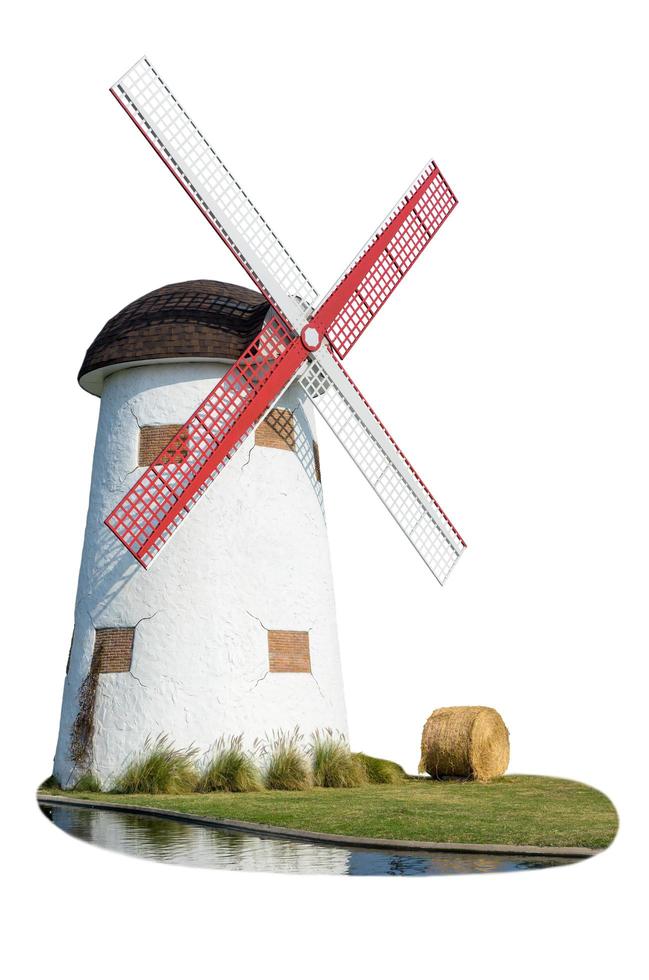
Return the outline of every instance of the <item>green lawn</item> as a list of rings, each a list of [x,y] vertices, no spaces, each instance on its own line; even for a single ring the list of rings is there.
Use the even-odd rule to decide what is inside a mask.
[[[368,837],[449,842],[605,847],[614,839],[618,824],[616,812],[608,798],[595,789],[574,781],[538,776],[513,775],[503,777],[487,784],[409,780],[397,785],[370,785],[355,789],[314,789],[296,792],[276,791],[177,795],[128,795],[76,792],[46,789],[47,793],[78,798],[156,807],[224,819],[234,819],[323,832]]]

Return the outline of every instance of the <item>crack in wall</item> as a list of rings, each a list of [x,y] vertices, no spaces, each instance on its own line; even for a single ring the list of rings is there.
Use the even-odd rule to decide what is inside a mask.
[[[253,685],[253,686],[248,689],[247,693],[251,693],[266,678],[270,672],[268,669]],[[268,632],[267,628],[261,620],[261,619],[253,614],[248,610],[246,612],[249,616],[257,621],[262,627],[262,628]]]
[[[130,470],[125,472],[116,484],[109,485],[107,489],[112,493],[121,491],[124,489],[123,485],[127,478],[141,468],[138,464]],[[140,431],[142,426],[130,402],[128,402],[127,406]]]
[[[157,609],[154,613],[149,616],[143,616],[131,627],[135,630],[140,623],[144,621],[147,621],[152,619],[162,611]]]
[[[135,631],[141,622],[150,620],[154,618],[161,610],[157,610],[149,616],[143,616],[133,625],[132,629]],[[134,678],[140,685],[143,689],[147,689],[147,685],[143,683],[139,677],[135,674],[131,668],[128,672],[130,676]]]
[[[242,464],[240,471],[241,472],[243,472],[243,469],[247,467],[250,462],[251,458],[253,452],[256,447],[256,444],[253,440],[253,443],[250,449],[246,462]]]
[[[150,620],[152,619],[161,612],[161,610],[157,610],[149,616],[143,616],[133,624],[128,626],[121,626],[118,624],[112,624],[108,626],[98,626],[95,622],[93,617],[90,611],[86,610],[87,615],[95,632],[99,630],[109,628],[109,629],[132,628],[134,631],[141,622]]]
[[[138,682],[143,689],[147,689],[147,685],[143,683],[139,677],[134,673],[132,669],[128,671],[129,675]]]
[[[136,472],[137,470],[143,468],[139,466],[135,466],[132,470],[126,471],[117,483],[108,486],[107,488],[111,493],[115,492],[119,492],[123,491],[125,482],[127,478]]]
[[[310,675],[315,683],[321,697],[326,700],[325,696],[313,671],[312,672],[311,670]]]
[[[139,429],[142,429],[142,425],[139,420],[130,402],[129,403],[128,401],[127,406],[137,425]]]
[[[252,618],[258,621],[264,630],[271,631],[265,625],[259,617],[253,614],[248,610],[244,611]],[[311,626],[304,628],[304,632],[310,633],[314,627],[314,625],[312,622]]]
[[[258,621],[264,630],[268,631],[268,629],[261,620],[260,618],[250,612],[250,611],[246,610],[246,613],[252,618]]]
[[[266,671],[253,685],[252,687],[248,689],[247,693],[251,693],[262,681],[266,679],[266,678],[270,672],[271,671]]]

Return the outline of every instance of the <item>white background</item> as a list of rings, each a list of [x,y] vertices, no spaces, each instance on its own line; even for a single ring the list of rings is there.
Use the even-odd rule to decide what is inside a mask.
[[[12,5],[3,14],[3,229],[6,233],[2,310],[5,503],[2,550],[10,600],[3,617],[3,777],[7,826],[3,863],[12,873],[14,976],[30,976],[39,962],[53,976],[176,976],[207,971],[236,976],[428,975],[516,977],[633,976],[640,943],[633,890],[645,846],[645,756],[646,484],[646,38],[642,3],[488,3],[165,3]],[[74,380],[86,347],[107,319],[132,299],[164,283],[205,276],[246,283],[242,272],[107,92],[109,85],[146,52],[317,286],[325,291],[431,154],[461,199],[457,210],[346,362],[350,371],[471,545],[444,590],[439,588],[328,432],[319,429],[353,747],[417,766],[420,725],[436,705],[484,703],[500,709],[512,733],[512,771],[575,777],[607,791],[621,812],[622,830],[612,850],[587,864],[542,873],[404,881],[254,876],[170,868],[94,850],[54,832],[31,801],[35,785],[50,772],[70,633],[98,404]]]

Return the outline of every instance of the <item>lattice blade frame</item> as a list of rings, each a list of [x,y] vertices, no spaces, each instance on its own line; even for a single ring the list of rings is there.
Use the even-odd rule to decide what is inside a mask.
[[[277,316],[272,314],[256,338],[179,430],[169,444],[146,470],[108,516],[104,522],[143,567],[147,567],[265,413],[288,385],[307,356],[307,352],[292,330]]]
[[[439,582],[443,584],[465,547],[465,542],[334,355],[324,348],[311,355],[309,364],[299,379],[300,384],[322,416]]]
[[[344,359],[388,298],[424,250],[456,205],[457,199],[434,162],[430,161],[322,301],[310,323],[321,336],[326,336],[339,358]]]
[[[110,89],[114,95],[277,312],[258,337],[109,516],[105,523],[145,568],[262,417],[267,413],[308,356],[296,333],[307,323],[328,339],[338,358],[323,347],[313,355],[299,382],[439,581],[443,582],[466,545],[340,364],[395,288],[458,202],[433,161],[428,164],[316,309],[317,292],[149,62],[144,57]],[[268,357],[259,358],[259,342],[270,345]]]
[[[156,151],[271,304],[298,332],[312,313],[318,297],[315,289],[273,231],[148,60],[142,57],[110,90]]]

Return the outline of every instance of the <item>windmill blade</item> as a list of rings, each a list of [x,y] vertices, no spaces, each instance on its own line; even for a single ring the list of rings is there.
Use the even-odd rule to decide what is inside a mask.
[[[276,311],[255,340],[104,522],[144,567],[148,565],[253,428],[295,376],[308,355],[306,333],[303,344],[296,336],[308,323],[311,337],[326,338],[341,360],[347,354],[458,202],[433,161],[426,167],[318,307],[316,291],[147,59],[142,59],[111,88],[113,94]],[[465,544],[337,360],[323,346],[314,354],[300,383],[440,582],[444,581]]]
[[[147,567],[257,423],[289,383],[307,356],[307,352],[292,330],[275,315],[269,318],[259,334],[159,455],[108,516],[104,522],[143,567]]]
[[[147,59],[142,57],[110,90],[235,256],[270,303],[298,332],[310,316],[317,299],[317,292],[267,223]]]
[[[318,330],[320,336],[326,336],[339,358],[346,356],[382,306],[426,247],[457,204],[457,200],[435,163],[430,161],[321,303],[309,326]]]
[[[311,358],[306,370],[298,381],[313,403],[437,579],[442,585],[466,546],[464,541],[336,358],[323,346]]]
[[[312,317],[318,299],[316,290],[146,57],[141,59],[110,90],[274,308],[299,332]],[[321,303],[312,322],[329,340],[340,359],[345,357],[399,282],[426,247],[458,202],[436,164],[432,160],[415,180]]]

